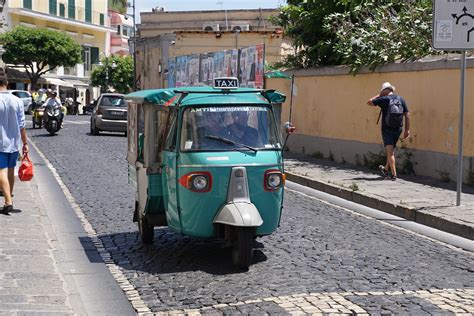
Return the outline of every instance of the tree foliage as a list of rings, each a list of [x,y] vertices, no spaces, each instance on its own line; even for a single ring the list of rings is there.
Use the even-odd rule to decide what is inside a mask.
[[[431,1],[427,0],[354,0],[325,1],[313,0],[288,0],[288,5],[284,7],[275,22],[283,27],[287,35],[292,38],[297,48],[297,53],[286,60],[287,65],[299,68],[327,65],[350,65],[353,73],[363,66],[367,66],[372,70],[381,65],[398,60],[406,61],[420,58],[433,53],[431,46],[431,20],[432,16]]]
[[[101,61],[101,64],[94,69],[91,75],[91,81],[93,86],[101,86],[103,91],[111,90],[111,87],[121,93],[128,93],[132,91],[133,83],[133,58],[130,56],[120,56],[114,55],[107,58],[104,57]],[[108,74],[108,80],[106,79]]]
[[[127,0],[108,0],[108,8],[121,14],[126,14],[128,5],[127,6],[128,2]]]
[[[34,89],[39,78],[46,73],[60,66],[71,67],[82,61],[82,48],[68,35],[64,32],[41,28],[31,28],[22,26],[18,26],[12,30],[1,35],[0,40],[4,47],[5,51],[3,58],[4,62],[9,64],[20,65],[24,67]]]

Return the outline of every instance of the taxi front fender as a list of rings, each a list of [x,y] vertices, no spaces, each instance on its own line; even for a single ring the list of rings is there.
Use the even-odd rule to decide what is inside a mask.
[[[254,204],[246,202],[238,202],[234,203],[229,203],[224,205],[218,213],[214,219],[213,223],[218,224],[223,224],[232,226],[245,227],[258,227],[262,225],[263,221],[258,210]]]

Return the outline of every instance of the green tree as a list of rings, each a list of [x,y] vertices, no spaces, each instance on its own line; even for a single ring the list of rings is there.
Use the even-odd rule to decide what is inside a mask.
[[[431,33],[431,1],[427,0],[352,0],[288,0],[278,16],[274,18],[274,22],[284,28],[287,35],[294,41],[297,51],[295,55],[287,58],[286,65],[298,68],[302,68],[327,65],[339,65],[344,64],[351,65],[353,73],[357,71],[360,67],[366,65],[373,69],[380,65],[400,59],[409,60],[423,57],[433,52],[430,45]]]
[[[342,13],[334,13],[325,18],[324,30],[334,33],[336,38],[333,48],[338,55],[342,57],[341,63],[351,65],[351,72],[356,73],[363,65],[372,70],[381,65],[398,61],[412,61],[437,52],[431,48],[432,20],[432,10],[430,1],[366,1],[363,5],[356,6],[350,11]]]
[[[101,64],[94,69],[91,75],[91,81],[93,86],[101,86],[103,91],[108,91],[112,86],[117,92],[124,93],[128,93],[132,91],[133,83],[133,58],[130,56],[121,56],[113,55],[113,56],[101,59]]]
[[[108,0],[108,8],[121,14],[126,14],[127,10],[128,5],[127,7],[128,1],[126,0]]]
[[[38,79],[46,73],[60,66],[71,67],[82,61],[82,48],[70,36],[63,32],[40,28],[30,28],[22,26],[18,26],[12,30],[1,35],[0,40],[4,47],[5,52],[2,57],[5,63],[24,66],[27,74],[31,81],[32,89],[35,89]]]

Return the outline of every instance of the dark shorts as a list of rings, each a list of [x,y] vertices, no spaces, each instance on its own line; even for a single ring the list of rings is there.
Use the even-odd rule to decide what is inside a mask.
[[[401,130],[393,130],[385,129],[387,130],[382,130],[382,135],[384,146],[391,145],[393,145],[395,148],[401,134]]]
[[[14,168],[18,159],[19,155],[19,154],[18,150],[17,152],[9,153],[4,153],[0,152],[0,169],[10,168]]]

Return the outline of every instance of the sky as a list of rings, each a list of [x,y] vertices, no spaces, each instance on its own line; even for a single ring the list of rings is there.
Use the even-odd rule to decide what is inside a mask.
[[[241,9],[275,8],[276,8],[287,3],[285,0],[135,0],[137,20],[138,23],[140,21],[139,12],[151,12],[151,9],[155,7],[163,7],[167,11],[196,11],[200,10]]]

